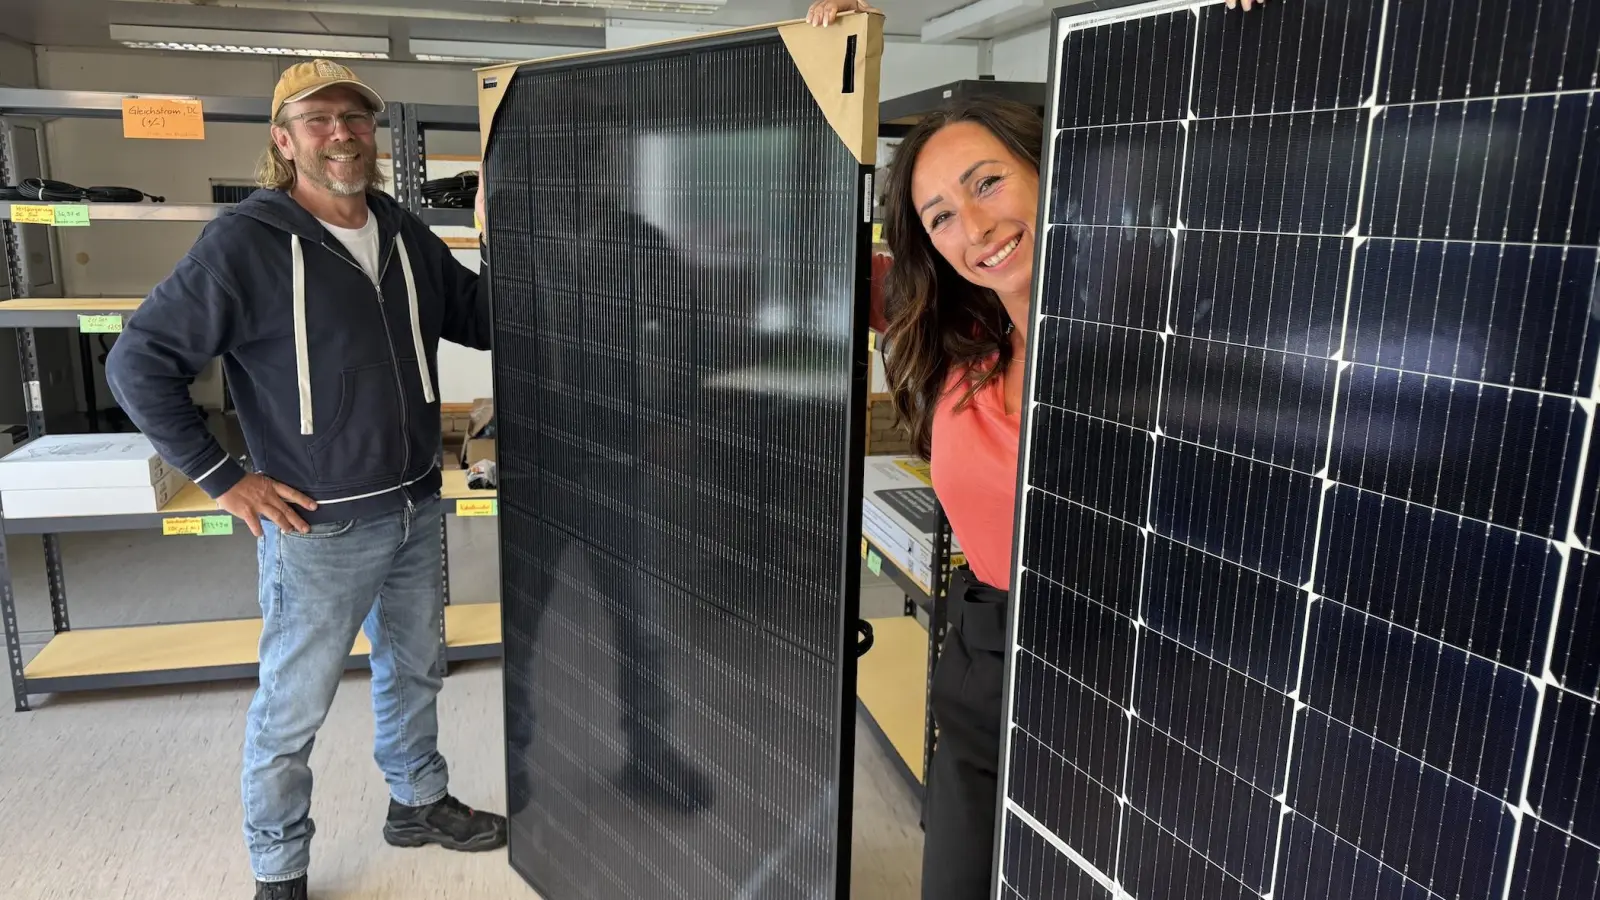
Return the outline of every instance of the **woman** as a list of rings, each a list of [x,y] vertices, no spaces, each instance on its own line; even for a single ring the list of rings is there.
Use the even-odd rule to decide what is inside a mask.
[[[947,604],[949,628],[933,678],[931,698],[940,736],[926,778],[924,898],[988,898],[997,803],[1007,598],[1010,576],[1025,352],[1036,230],[1042,121],[1032,109],[1017,104],[969,99],[926,116],[901,143],[889,177],[885,229],[894,260],[883,285],[888,311],[885,368],[897,413],[910,430],[914,448],[930,461],[933,486],[968,562],[953,574]]]
[[[1025,355],[1037,227],[1043,124],[1037,112],[1018,103],[981,98],[955,102],[922,118],[898,147],[886,191],[886,233],[893,260],[885,275],[874,265],[874,307],[887,306],[885,369],[898,418],[909,429],[915,450],[930,461],[933,486],[968,562],[952,576],[947,607],[949,628],[933,678],[931,701],[940,736],[926,778],[922,896],[927,900],[981,900],[990,896],[998,796],[1007,601],[1011,567]],[[807,13],[810,24],[825,27],[843,13],[876,11],[860,0],[818,0]],[[1241,0],[1246,10],[1265,1]]]

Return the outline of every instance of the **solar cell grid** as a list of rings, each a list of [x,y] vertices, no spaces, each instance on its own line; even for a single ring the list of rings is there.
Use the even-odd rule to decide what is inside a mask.
[[[1596,543],[1600,326],[1600,10],[1564,0],[1284,0],[1250,12],[1171,1],[1058,14],[1024,433],[1004,784],[1000,897],[1109,895],[1140,900],[1435,898],[1595,900],[1600,897],[1600,548]]]
[[[487,75],[485,87],[500,90],[486,162],[496,316],[496,376],[512,865],[551,900],[843,897],[848,889],[860,456],[865,418],[865,349],[854,338],[865,319],[871,164],[836,121],[840,109],[875,108],[879,21],[864,16],[830,29],[757,28],[669,46],[542,61]]]

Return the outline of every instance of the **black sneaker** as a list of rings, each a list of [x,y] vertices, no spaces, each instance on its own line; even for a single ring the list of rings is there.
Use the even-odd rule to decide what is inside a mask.
[[[267,882],[257,881],[254,900],[308,900],[307,887],[307,876],[303,875],[291,880],[275,882]]]
[[[474,810],[448,795],[435,803],[421,807],[408,807],[391,799],[383,834],[387,842],[396,847],[419,847],[436,843],[447,849],[470,852],[488,851],[504,846],[507,841],[507,826],[505,818],[494,814]]]
[[[680,814],[692,814],[708,808],[712,805],[714,792],[710,781],[677,752],[668,748],[661,748],[652,753],[632,755],[617,780],[621,788],[639,801],[652,804]]]

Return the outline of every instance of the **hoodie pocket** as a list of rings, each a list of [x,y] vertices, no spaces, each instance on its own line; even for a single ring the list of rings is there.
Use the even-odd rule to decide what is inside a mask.
[[[318,421],[308,450],[319,487],[330,488],[365,486],[400,477],[404,471],[407,440],[402,424],[392,364],[385,362],[344,369],[341,375],[341,391],[337,412],[325,427]]]

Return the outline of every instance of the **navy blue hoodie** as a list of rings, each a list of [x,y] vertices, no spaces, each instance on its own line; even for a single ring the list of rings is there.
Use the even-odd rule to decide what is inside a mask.
[[[118,403],[166,460],[216,499],[246,474],[213,437],[189,396],[189,385],[211,360],[220,356],[255,470],[314,498],[319,509],[299,512],[310,523],[337,521],[396,509],[438,491],[441,426],[437,384],[437,350],[440,339],[489,350],[492,331],[487,279],[457,263],[441,238],[386,194],[368,193],[368,206],[378,222],[381,278],[376,286],[337,238],[285,192],[262,189],[207,225],[191,250],[129,318],[106,360],[107,379]]]

